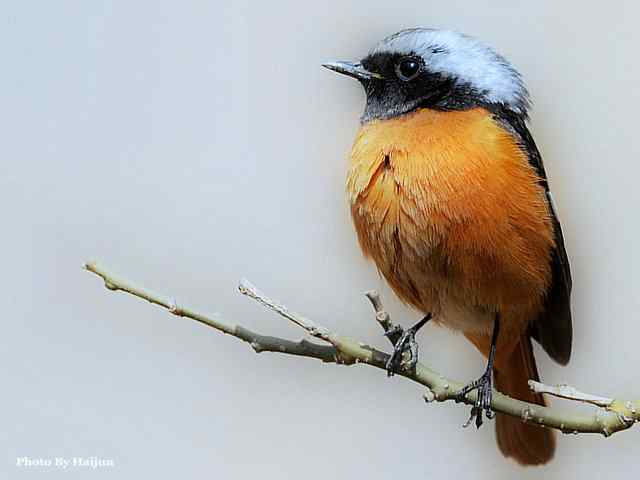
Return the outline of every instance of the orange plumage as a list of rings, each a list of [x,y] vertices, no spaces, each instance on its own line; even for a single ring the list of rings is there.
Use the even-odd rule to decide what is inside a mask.
[[[355,225],[363,252],[373,258],[381,272],[401,298],[420,310],[433,313],[442,323],[465,331],[490,333],[494,314],[487,315],[487,322],[448,323],[444,315],[451,301],[488,312],[503,311],[505,330],[529,319],[540,309],[550,278],[549,256],[554,243],[551,223],[543,190],[525,154],[512,136],[501,127],[486,110],[479,109],[457,112],[445,112],[423,109],[412,114],[392,120],[370,122],[361,128],[352,150],[352,163],[347,182]]]
[[[462,332],[487,356],[489,349],[489,337],[496,312],[501,314],[501,334],[498,341],[495,366],[497,384],[507,393],[529,401],[543,403],[542,396],[530,394],[525,380],[537,377],[529,338],[525,334],[528,324],[542,309],[551,278],[550,258],[554,243],[553,227],[543,189],[523,150],[512,134],[504,129],[486,109],[443,112],[425,108],[394,119],[373,121],[362,125],[353,147],[347,185],[353,219],[363,253],[374,260],[379,270],[402,300],[423,312],[431,312],[436,322]],[[504,442],[519,438],[516,430],[523,429],[527,438],[542,445],[538,456],[527,453],[526,460],[519,458],[518,445],[500,445],[503,452],[527,463],[544,463],[553,453],[553,437],[551,432],[498,416],[498,440]]]

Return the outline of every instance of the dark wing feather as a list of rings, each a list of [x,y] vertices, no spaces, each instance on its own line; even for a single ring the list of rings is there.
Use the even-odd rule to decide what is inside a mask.
[[[567,364],[571,356],[572,340],[572,323],[570,301],[572,282],[570,266],[565,247],[564,238],[547,180],[541,156],[525,122],[525,118],[507,109],[499,108],[495,113],[497,118],[508,128],[518,135],[528,154],[529,160],[541,180],[541,184],[545,190],[554,228],[555,248],[552,253],[551,263],[552,271],[552,280],[545,299],[545,309],[530,323],[530,334],[554,360],[563,365]]]

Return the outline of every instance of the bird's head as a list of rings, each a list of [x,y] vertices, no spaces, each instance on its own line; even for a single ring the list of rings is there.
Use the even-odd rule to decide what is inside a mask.
[[[506,59],[474,38],[452,31],[421,28],[414,28],[401,31],[382,40],[360,62],[330,62],[322,65],[329,69],[359,79],[365,90],[368,99],[361,121],[393,118],[413,111],[419,108],[431,108],[443,110],[460,110],[478,107],[507,109],[526,118],[529,105],[529,96],[520,74]]]

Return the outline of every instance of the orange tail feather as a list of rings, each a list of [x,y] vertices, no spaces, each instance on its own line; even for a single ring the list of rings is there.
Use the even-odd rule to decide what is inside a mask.
[[[517,418],[501,414],[496,414],[496,432],[498,445],[502,453],[507,457],[511,457],[522,465],[539,465],[544,464],[551,460],[555,451],[555,436],[552,430],[531,424],[526,424]],[[505,394],[523,401],[545,406],[545,401],[541,394],[537,394],[531,391],[528,386],[528,379],[539,380],[537,369],[530,339],[526,337],[522,337],[519,343],[513,351],[510,360],[501,365],[501,369],[495,371],[495,383],[496,389]]]

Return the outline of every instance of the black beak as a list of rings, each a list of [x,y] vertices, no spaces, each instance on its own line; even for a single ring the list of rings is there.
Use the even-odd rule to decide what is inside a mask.
[[[361,80],[382,79],[382,76],[376,73],[366,70],[360,63],[344,62],[329,62],[322,65],[324,67],[330,70]]]

